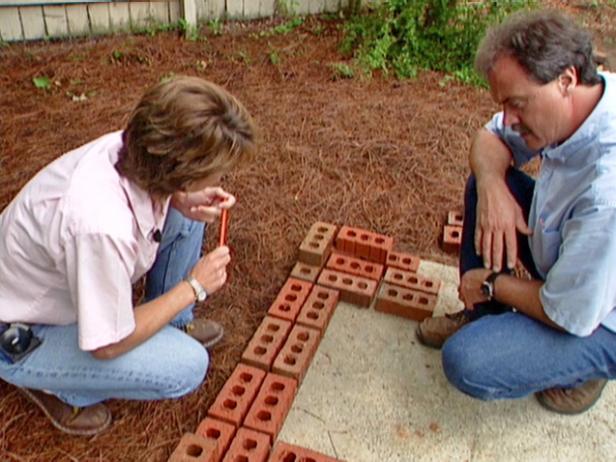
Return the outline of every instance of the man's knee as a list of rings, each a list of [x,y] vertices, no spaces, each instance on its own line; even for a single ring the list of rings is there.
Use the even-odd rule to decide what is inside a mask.
[[[164,393],[166,398],[176,398],[187,394],[198,388],[202,383],[205,378],[209,365],[209,356],[207,350],[197,342],[192,339],[188,338],[179,348],[175,348],[173,361],[170,362],[167,373],[172,379],[169,383],[169,387]]]

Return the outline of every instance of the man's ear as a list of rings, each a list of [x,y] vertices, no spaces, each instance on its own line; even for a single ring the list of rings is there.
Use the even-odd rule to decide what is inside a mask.
[[[572,66],[563,71],[558,78],[559,91],[560,89],[562,96],[569,96],[571,91],[574,90],[578,82],[576,69]]]

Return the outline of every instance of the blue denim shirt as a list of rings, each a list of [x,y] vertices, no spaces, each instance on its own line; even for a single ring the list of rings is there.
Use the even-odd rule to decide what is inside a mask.
[[[590,115],[576,132],[562,144],[545,148],[538,152],[532,152],[518,134],[503,125],[503,113],[497,113],[485,127],[499,136],[510,148],[516,166],[520,166],[535,155],[540,155],[542,160],[529,215],[529,225],[534,232],[529,238],[530,248],[538,271],[546,281],[540,291],[540,298],[547,316],[572,334],[583,336],[589,335],[601,324],[616,333],[616,74],[602,73],[604,91],[601,99]]]

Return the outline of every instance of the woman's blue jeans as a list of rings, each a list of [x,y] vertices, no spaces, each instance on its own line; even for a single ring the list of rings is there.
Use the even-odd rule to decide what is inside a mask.
[[[33,326],[33,332],[42,339],[42,345],[21,361],[12,365],[0,360],[0,378],[17,386],[49,391],[65,402],[75,406],[87,406],[112,398],[142,400],[151,400],[180,397],[196,389],[202,382],[207,372],[209,361],[208,353],[202,345],[175,327],[167,326],[142,344],[117,358],[110,360],[98,360],[89,353],[78,349],[77,324],[64,326],[40,325]],[[160,246],[155,263],[147,275],[146,300],[157,297],[181,281],[199,259],[204,235],[204,224],[187,219],[171,207],[164,227]],[[178,326],[185,324],[192,319],[192,306],[188,306],[171,324]]]
[[[578,337],[558,331],[525,315],[497,303],[484,304],[469,312],[472,321],[447,340],[442,349],[442,359],[445,375],[454,386],[466,394],[484,400],[518,398],[552,387],[574,387],[588,380],[600,378],[610,379],[616,377],[616,334],[602,327],[597,328],[593,334],[587,337]],[[465,193],[465,216],[460,259],[460,273],[483,266],[481,257],[476,255],[474,248],[474,234],[477,198],[475,181],[472,176],[468,181]],[[522,172],[511,168],[507,174],[507,185],[522,208],[527,219],[535,182]],[[539,278],[535,268],[526,238],[519,236],[518,257],[534,278]]]

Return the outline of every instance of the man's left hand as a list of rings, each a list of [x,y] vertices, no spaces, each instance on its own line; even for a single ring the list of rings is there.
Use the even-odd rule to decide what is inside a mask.
[[[192,192],[176,192],[171,199],[171,205],[186,217],[193,220],[210,223],[214,222],[220,215],[222,209],[229,209],[235,204],[236,200],[234,196],[224,190],[220,187],[207,187],[201,190]]]
[[[481,289],[482,284],[491,272],[491,270],[480,268],[467,271],[462,277],[458,291],[459,291],[459,296],[467,309],[473,309],[475,304],[489,301]]]

